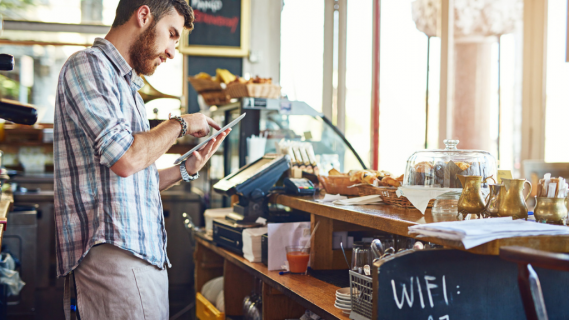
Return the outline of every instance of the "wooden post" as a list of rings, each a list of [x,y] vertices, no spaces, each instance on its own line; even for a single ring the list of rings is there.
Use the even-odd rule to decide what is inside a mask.
[[[223,269],[224,259],[220,256],[214,252],[207,248],[199,244],[198,242],[195,249],[194,254],[194,258],[195,266],[194,270],[195,276],[195,291],[200,293],[204,284],[208,281],[217,277],[223,276]]]
[[[545,105],[546,71],[547,27],[547,1],[539,0],[524,0],[523,33],[523,64],[522,97],[521,152],[521,161],[529,159],[540,160],[544,159],[545,151]]]
[[[262,297],[263,319],[267,320],[296,319],[301,317],[307,309],[289,298],[279,291],[264,283],[263,282],[262,291]]]
[[[374,0],[373,5],[373,43],[372,66],[373,73],[372,74],[372,93],[371,116],[371,145],[370,149],[371,153],[371,168],[378,171],[379,163],[379,136],[380,96],[380,42],[381,10],[381,0]]]
[[[454,0],[442,0],[438,28],[439,26],[438,34],[441,38],[440,92],[439,123],[439,148],[444,148],[443,140],[452,138],[452,134],[454,91]]]
[[[245,297],[251,294],[254,286],[254,277],[242,269],[225,259],[224,270],[224,288],[225,310],[225,315],[238,316],[243,315],[243,301]]]

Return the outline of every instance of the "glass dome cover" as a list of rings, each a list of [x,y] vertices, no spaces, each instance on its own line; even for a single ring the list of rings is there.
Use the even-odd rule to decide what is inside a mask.
[[[491,176],[496,177],[496,160],[489,152],[478,150],[463,150],[457,149],[458,140],[443,140],[446,147],[444,150],[425,150],[417,151],[408,158],[403,185],[406,186],[414,185],[445,188],[463,188],[457,176],[457,175],[474,176],[481,176],[485,179]]]

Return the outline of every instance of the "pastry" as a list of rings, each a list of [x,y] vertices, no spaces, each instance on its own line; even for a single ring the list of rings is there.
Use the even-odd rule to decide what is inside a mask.
[[[330,176],[341,176],[344,175],[337,170],[338,169],[333,168],[328,172],[329,177]]]
[[[426,162],[422,162],[418,163],[414,166],[415,172],[425,173],[430,172],[433,168],[433,164],[425,161]]]
[[[397,187],[399,187],[401,184],[401,182],[395,179],[390,176],[387,176],[383,178],[381,182],[390,186]]]

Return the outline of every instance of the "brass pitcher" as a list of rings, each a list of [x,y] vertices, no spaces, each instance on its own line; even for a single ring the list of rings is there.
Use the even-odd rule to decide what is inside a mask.
[[[490,192],[486,199],[486,206],[484,212],[485,215],[492,217],[498,217],[499,210],[499,206],[502,199],[504,193],[506,192],[504,184],[489,184]]]
[[[536,197],[536,205],[534,209],[534,215],[537,222],[543,222],[547,223],[565,225],[568,212],[567,208],[565,204],[565,198],[558,198]]]
[[[514,219],[527,219],[528,215],[528,209],[526,203],[527,199],[531,193],[532,188],[532,184],[528,181],[524,179],[503,179],[502,180],[505,186],[506,193],[504,193],[499,206],[498,216],[502,217],[506,217],[510,216]],[[530,187],[528,194],[524,198],[523,194],[524,186],[527,183]]]
[[[481,185],[489,179],[495,180],[491,177],[484,179],[480,176],[466,176],[457,174],[456,176],[458,177],[463,187],[461,195],[458,202],[458,212],[464,214],[475,214],[479,215],[485,209],[485,205],[484,198],[481,191]]]

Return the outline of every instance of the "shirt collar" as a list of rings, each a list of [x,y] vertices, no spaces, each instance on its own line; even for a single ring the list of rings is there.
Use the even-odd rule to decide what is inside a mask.
[[[144,85],[142,78],[136,74],[132,68],[126,61],[115,46],[110,42],[103,38],[96,38],[94,42],[93,47],[99,48],[118,69],[121,77],[128,75],[130,76],[131,83],[135,86],[137,91]]]

